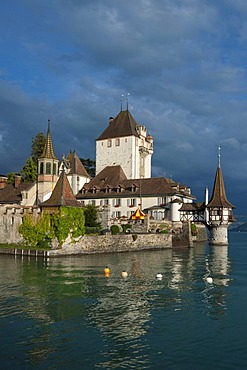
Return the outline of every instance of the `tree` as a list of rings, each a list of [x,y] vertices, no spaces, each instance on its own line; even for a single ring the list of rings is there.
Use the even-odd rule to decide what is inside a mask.
[[[7,179],[8,177],[7,183],[10,184],[15,184],[15,175],[19,174],[15,172],[11,172],[7,174]]]
[[[89,158],[85,159],[86,158],[80,158],[80,159],[88,174],[93,177],[95,176],[96,164],[97,163],[93,160]]]
[[[35,182],[37,178],[37,165],[34,161],[32,157],[29,157],[26,161],[25,165],[22,168],[20,172],[21,177],[23,182]]]
[[[33,159],[36,164],[38,159],[42,154],[44,149],[46,139],[43,133],[41,132],[40,131],[32,140],[32,152],[31,150],[32,159]]]
[[[85,222],[85,226],[88,227],[99,227],[100,225],[97,220],[98,220],[97,213],[97,209],[95,205],[89,204],[84,208]]]

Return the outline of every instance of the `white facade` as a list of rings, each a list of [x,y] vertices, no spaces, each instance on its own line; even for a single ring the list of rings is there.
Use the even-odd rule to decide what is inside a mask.
[[[111,119],[105,134],[96,140],[96,175],[102,171],[106,166],[115,166],[120,165],[122,168],[128,179],[151,178],[151,160],[153,152],[153,139],[151,135],[147,135],[147,131],[144,126],[136,124],[130,113],[125,111],[126,112],[120,112],[115,121]],[[125,129],[125,125],[129,127],[129,131]],[[131,124],[129,121],[131,118]]]

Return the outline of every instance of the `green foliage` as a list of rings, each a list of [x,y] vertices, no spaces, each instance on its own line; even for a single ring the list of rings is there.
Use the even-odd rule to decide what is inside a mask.
[[[37,134],[32,140],[31,155],[33,160],[37,165],[37,159],[42,155],[44,148],[46,140],[46,139],[43,133],[41,132]]]
[[[99,227],[100,225],[97,221],[98,216],[97,213],[97,209],[95,205],[89,204],[85,207],[84,208],[85,222],[85,226],[92,227]]]
[[[25,165],[22,168],[20,172],[21,177],[23,182],[35,182],[37,178],[37,165],[34,161],[32,157],[29,157],[26,161]]]
[[[83,158],[80,158],[80,159],[88,174],[93,177],[95,176],[96,163],[94,160],[87,158],[88,159]]]
[[[116,235],[119,234],[119,226],[117,225],[112,225],[110,228],[112,235]]]
[[[50,218],[48,214],[41,214],[35,219],[33,215],[26,213],[23,218],[23,222],[20,226],[19,231],[23,236],[26,242],[26,244],[34,246],[45,246],[43,245],[49,246],[50,242],[54,235],[50,226]]]
[[[197,228],[195,224],[191,224],[191,232],[193,233],[197,233]]]
[[[122,229],[125,234],[129,228],[130,230],[132,227],[132,225],[128,224],[122,224],[121,227],[122,225]]]
[[[164,234],[168,234],[169,232],[170,231],[163,229],[165,230],[161,230],[160,233]]]
[[[57,238],[60,245],[65,241],[69,234],[71,234],[72,238],[76,238],[84,234],[85,230],[84,224],[85,226],[85,221],[84,212],[82,208],[70,207],[61,207],[58,213],[51,215],[51,221],[53,230],[56,238]]]
[[[91,234],[98,235],[100,233],[101,229],[98,227],[91,227],[85,226],[85,234],[89,234],[93,235]]]
[[[132,237],[133,241],[136,241],[138,237],[138,235],[137,234],[133,234]]]
[[[17,175],[19,174],[15,172],[11,172],[7,174],[7,179],[8,177],[7,183],[10,184],[14,184],[15,182],[15,175]]]
[[[65,241],[69,234],[74,238],[84,235],[84,213],[82,208],[66,207],[61,207],[58,212],[53,214],[43,213],[35,219],[33,215],[26,213],[24,216],[22,225],[20,225],[19,231],[23,236],[27,244],[34,246],[50,245],[51,239],[57,238],[60,245]]]

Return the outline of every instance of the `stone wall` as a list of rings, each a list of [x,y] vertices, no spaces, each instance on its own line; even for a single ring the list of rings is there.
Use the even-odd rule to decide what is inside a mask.
[[[122,235],[118,235],[87,236],[82,237],[75,243],[64,243],[61,249],[53,250],[49,252],[49,256],[57,256],[77,254],[104,253],[112,252],[135,251],[149,249],[163,249],[172,248],[172,234],[136,234]]]

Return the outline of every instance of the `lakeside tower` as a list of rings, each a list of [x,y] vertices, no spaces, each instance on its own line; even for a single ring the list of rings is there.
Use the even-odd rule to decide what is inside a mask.
[[[218,166],[216,172],[213,190],[212,196],[209,202],[206,206],[208,213],[208,220],[207,224],[209,228],[210,232],[210,245],[228,245],[228,225],[235,220],[232,213],[233,208],[235,208],[227,199],[225,189],[221,167],[220,162],[220,146],[218,149]]]

